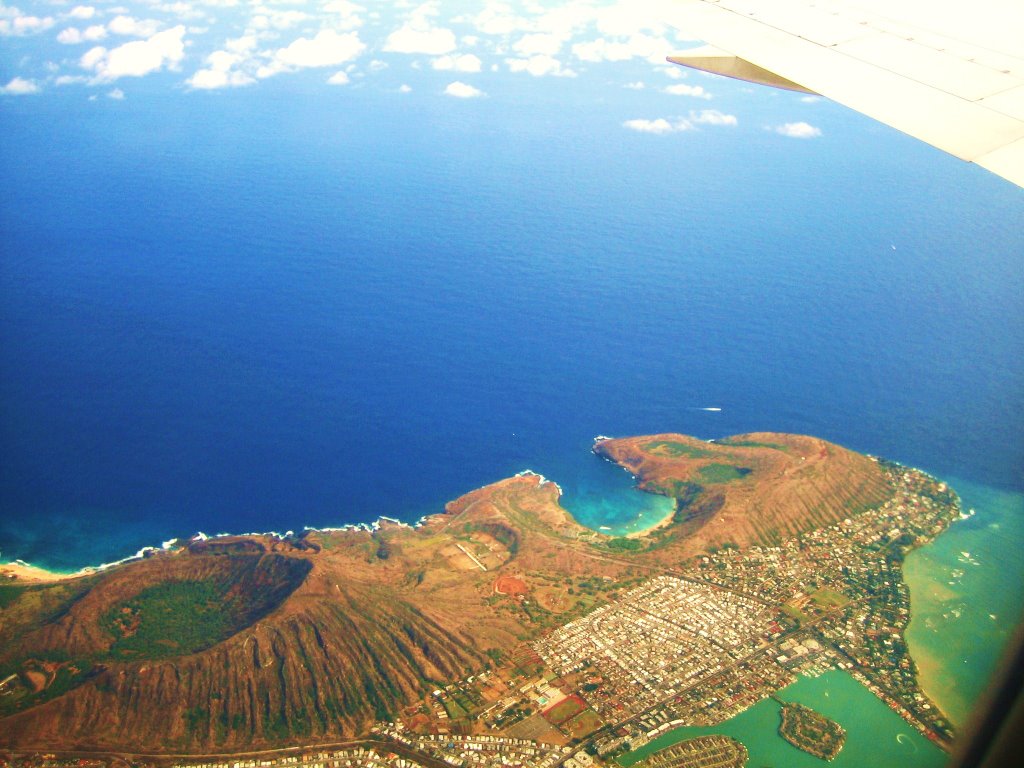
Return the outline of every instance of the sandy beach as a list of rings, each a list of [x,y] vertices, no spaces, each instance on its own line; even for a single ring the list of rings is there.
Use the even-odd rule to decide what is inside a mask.
[[[663,517],[649,526],[626,534],[625,538],[634,539],[646,537],[659,529],[667,527],[672,524],[676,511],[674,508]]]
[[[54,582],[79,577],[85,574],[85,570],[73,573],[62,573],[50,571],[40,567],[18,562],[0,564],[0,578],[4,582],[35,583]]]

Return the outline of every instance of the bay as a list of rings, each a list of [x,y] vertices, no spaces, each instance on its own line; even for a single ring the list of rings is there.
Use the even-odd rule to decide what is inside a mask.
[[[908,768],[938,768],[946,763],[945,753],[909,726],[894,712],[846,672],[834,670],[815,678],[803,677],[777,694],[781,700],[803,704],[837,722],[847,730],[847,737],[843,749],[830,764],[842,768],[868,765],[901,766]],[[620,765],[631,766],[657,750],[690,738],[714,734],[725,734],[742,742],[748,750],[750,768],[820,768],[822,760],[792,746],[778,734],[780,705],[770,697],[721,724],[709,727],[685,727],[672,730],[620,759]]]

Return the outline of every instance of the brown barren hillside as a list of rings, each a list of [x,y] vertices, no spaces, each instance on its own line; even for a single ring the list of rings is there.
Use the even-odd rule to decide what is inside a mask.
[[[431,683],[455,677],[480,664],[483,656],[444,605],[418,606],[385,584],[364,578],[352,564],[299,552],[287,555],[184,553],[129,564],[103,578],[60,617],[23,636],[1,655],[5,670],[20,672],[27,683],[25,710],[0,721],[0,743],[27,745],[65,745],[169,748],[238,747],[358,732]],[[32,691],[33,672],[42,673],[45,687]],[[7,712],[21,703],[7,699]]]
[[[236,537],[199,542],[83,578],[43,583],[27,577],[0,586],[0,680],[11,677],[0,696],[0,746],[48,749],[82,747],[179,751],[212,751],[328,741],[365,733],[375,720],[395,717],[400,709],[447,682],[469,675],[490,663],[487,650],[509,649],[537,634],[550,611],[532,617],[519,606],[519,599],[538,590],[537,572],[586,572],[587,562],[560,544],[591,536],[558,505],[558,488],[535,475],[510,478],[467,495],[417,528],[382,521],[373,531],[362,528],[309,534],[292,544],[270,537]],[[502,577],[517,588],[503,591],[496,586]]]
[[[675,434],[601,441],[594,451],[630,469],[643,489],[677,498],[676,514],[643,541],[617,540],[580,526],[561,505],[558,486],[528,472],[468,493],[416,527],[384,521],[374,526],[312,533],[285,540],[267,535],[180,542],[174,549],[78,578],[44,582],[34,572],[10,568],[0,590],[0,747],[53,750],[83,747],[131,751],[216,752],[329,742],[366,733],[375,720],[396,718],[405,706],[424,701],[435,688],[479,671],[524,643],[612,598],[623,581],[681,564],[688,556],[714,546],[770,541],[837,520],[886,501],[892,491],[875,461],[813,437],[760,434],[709,443]]]
[[[637,476],[640,489],[676,498],[678,507],[672,525],[660,533],[673,539],[688,554],[724,545],[772,544],[811,529],[827,525],[884,503],[893,493],[885,473],[875,460],[818,438],[776,433],[752,433],[710,442],[678,434],[667,434],[604,440],[595,443],[594,452],[621,465]]]

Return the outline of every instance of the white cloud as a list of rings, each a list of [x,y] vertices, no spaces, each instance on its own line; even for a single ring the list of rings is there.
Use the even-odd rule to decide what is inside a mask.
[[[347,0],[332,0],[323,6],[323,10],[330,12],[346,15],[356,15],[366,9],[362,6]]]
[[[642,90],[646,87],[643,81],[635,81],[625,84],[623,87],[627,89],[636,90]]]
[[[688,121],[679,119],[672,122],[664,118],[650,119],[638,119],[626,120],[622,125],[631,130],[644,133],[648,133],[660,135],[682,131],[689,130],[693,127]]]
[[[292,10],[281,10],[268,6],[263,5],[254,7],[254,15],[249,23],[250,29],[259,30],[276,30],[281,31],[289,29],[310,18],[309,14],[302,11]]]
[[[95,80],[100,82],[111,81],[127,76],[142,76],[159,70],[166,66],[176,66],[184,56],[184,42],[185,26],[179,25],[170,29],[155,34],[144,40],[130,42],[110,50],[101,46],[93,47],[79,60],[82,67],[95,73]]]
[[[384,46],[384,51],[411,54],[422,54],[438,56],[449,53],[456,49],[456,39],[454,33],[449,29],[437,27],[417,26],[413,23],[408,23],[389,35]]]
[[[822,100],[820,97],[812,95],[806,95],[800,98],[801,102],[810,104],[817,103]]]
[[[101,61],[105,58],[108,52],[107,49],[101,46],[95,46],[87,51],[80,59],[79,63],[82,68],[91,70],[96,68]]]
[[[14,77],[4,86],[0,87],[0,93],[11,95],[27,95],[37,93],[40,89],[34,80],[27,80],[20,77]]]
[[[696,125],[699,124],[717,126],[734,126],[738,125],[738,120],[735,115],[728,114],[715,110],[700,110],[699,112],[691,111],[689,115],[689,122]]]
[[[482,91],[468,84],[458,81],[454,81],[447,86],[443,92],[447,95],[464,99],[480,97],[485,95]]]
[[[88,41],[97,41],[106,37],[107,31],[104,25],[100,24],[98,25],[92,25],[82,30],[74,27],[70,27],[61,31],[57,36],[57,41],[64,44],[78,44]]]
[[[561,35],[566,39],[573,37],[576,33],[592,24],[596,16],[596,10],[583,3],[568,3],[543,11],[533,25],[536,29]],[[534,10],[540,11],[539,7]]]
[[[227,70],[219,70],[211,68],[199,70],[190,78],[186,81],[189,86],[197,90],[210,90],[228,87],[238,87],[254,83],[254,79],[243,72]]]
[[[185,82],[192,88],[198,90],[207,90],[248,85],[255,82],[253,76],[234,68],[247,60],[247,55],[255,44],[255,38],[245,37],[227,41],[225,50],[215,51],[206,58],[207,67],[196,72]]]
[[[191,78],[186,80],[187,85],[196,90],[212,90],[239,85],[243,85],[253,82],[252,78],[248,78],[242,73],[236,73],[208,68],[196,71]]]
[[[696,85],[690,85],[683,83],[673,84],[662,89],[666,94],[688,96],[703,99],[710,99],[713,97],[702,86]]]
[[[653,64],[663,64],[666,56],[678,48],[662,36],[654,36],[638,33],[630,37],[628,44],[636,57],[644,58]]]
[[[631,36],[646,33],[657,35],[665,34],[666,28],[666,20],[671,19],[678,6],[677,0],[619,0],[621,1],[595,8],[594,17],[597,29],[605,35]]]
[[[293,71],[298,69],[334,66],[356,59],[367,47],[360,39],[357,32],[339,33],[331,29],[320,30],[313,38],[298,38],[286,47],[278,50],[274,53],[270,62],[257,71],[257,77],[264,78],[286,71]]]
[[[572,70],[564,67],[560,61],[550,56],[537,54],[527,59],[505,59],[511,72],[526,72],[535,77],[552,76],[575,77],[576,73]]]
[[[795,122],[791,123],[787,123],[774,127],[774,131],[779,134],[788,137],[802,139],[807,139],[819,137],[823,134],[820,129],[805,122]]]
[[[627,44],[622,42],[608,41],[603,38],[595,40],[576,44],[572,46],[572,51],[579,59],[589,62],[614,61],[624,61],[633,57],[633,53]]]
[[[535,55],[553,56],[560,51],[565,41],[564,37],[550,33],[534,33],[525,35],[513,44],[513,49],[520,57],[529,57]]]
[[[17,8],[4,6],[0,2],[0,9],[5,12],[0,15],[5,17],[0,19],[0,36],[22,36],[39,33],[48,29],[54,25],[55,21],[53,17],[40,17],[24,14]]]
[[[225,49],[232,53],[238,54],[242,56],[247,55],[255,49],[258,43],[257,36],[249,34],[236,38],[230,39],[225,42]]]
[[[400,93],[410,93],[412,90],[411,86],[407,84],[402,84],[398,89]]]
[[[323,10],[332,13],[337,14],[337,17],[331,20],[331,24],[334,28],[344,30],[350,30],[355,29],[363,25],[363,21],[360,14],[366,10],[363,6],[358,5],[347,0],[333,0],[323,5]]]
[[[96,9],[91,6],[77,5],[68,12],[68,17],[80,20],[87,20],[92,18],[96,14]]]
[[[482,62],[476,55],[470,54],[465,54],[461,55],[448,55],[437,58],[432,61],[432,66],[435,70],[474,73],[480,72],[482,67]]]
[[[624,121],[623,126],[634,131],[659,135],[693,130],[699,125],[722,126],[736,126],[739,120],[733,115],[723,113],[717,110],[690,111],[688,118],[677,117],[671,118],[644,119],[640,118]]]
[[[666,57],[675,47],[663,37],[636,33],[624,39],[617,37],[613,39],[600,38],[578,43],[572,46],[572,52],[581,60],[594,63],[625,61],[636,58],[643,58],[655,64],[662,64]]]
[[[61,75],[56,78],[54,82],[56,86],[62,86],[80,83],[85,83],[89,79],[83,76]]]
[[[350,83],[350,76],[344,71],[338,71],[330,77],[327,81],[328,84],[337,85],[345,85]]]
[[[114,100],[124,100],[125,96],[124,91],[118,88],[115,88],[107,93],[107,97]]]
[[[529,21],[517,15],[509,5],[503,2],[489,2],[485,8],[475,17],[471,21],[478,31],[488,36],[501,36],[524,30],[529,28]]]
[[[154,6],[156,9],[175,16],[182,20],[191,20],[203,18],[207,15],[202,11],[196,10],[192,5],[186,2],[179,1],[177,2],[162,3]]]
[[[107,28],[112,33],[125,36],[143,37],[146,38],[151,37],[160,28],[160,22],[152,19],[144,20],[139,20],[126,15],[118,15],[108,23]]]

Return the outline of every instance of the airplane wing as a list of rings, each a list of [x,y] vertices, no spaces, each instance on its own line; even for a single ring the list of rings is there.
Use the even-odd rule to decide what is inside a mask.
[[[686,37],[707,42],[710,46],[669,57],[669,61],[724,75],[822,95],[924,141],[962,159],[975,163],[1024,188],[1024,3],[1019,0],[679,0],[671,5],[666,19]]]

